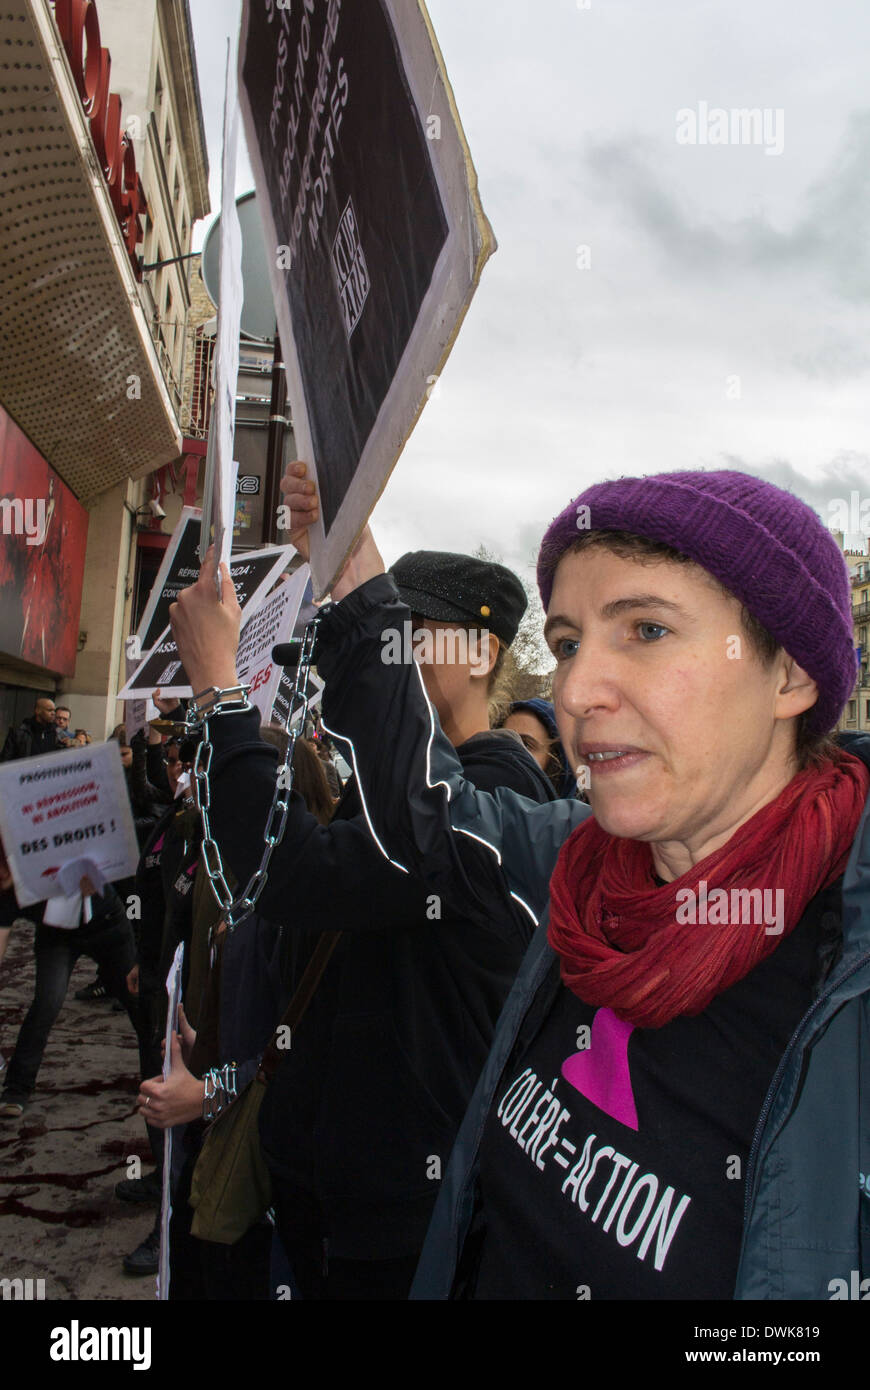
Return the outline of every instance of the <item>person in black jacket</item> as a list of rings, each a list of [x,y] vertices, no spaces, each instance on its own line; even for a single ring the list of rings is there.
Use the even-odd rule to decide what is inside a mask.
[[[57,751],[64,746],[58,739],[55,723],[55,703],[50,697],[40,697],[36,702],[33,716],[24,720],[18,728],[10,728],[0,756],[0,762],[12,761]]]
[[[163,762],[163,748],[161,735],[151,727],[146,740],[136,738],[134,788],[141,803],[150,803],[154,811],[161,811],[140,845],[141,852],[135,882],[141,917],[138,925],[136,963],[127,982],[137,1001],[138,1036],[141,1080],[152,1077],[161,1069],[161,1043],[165,1030],[167,997],[164,982],[178,943],[189,938],[192,915],[193,888],[200,843],[199,820],[188,802],[175,795],[178,776],[168,772]],[[161,1127],[145,1122],[155,1166],[155,1171],[116,1183],[115,1193],[124,1203],[159,1204],[163,1173],[163,1136]],[[159,1213],[151,1233],[122,1260],[126,1273],[149,1276],[157,1271],[159,1251]],[[178,709],[176,700],[163,700],[155,691],[154,701],[163,715]],[[167,745],[175,750],[179,773],[182,765],[178,744]]]
[[[150,728],[147,742],[143,730],[136,734],[129,745],[126,741],[126,731],[123,725],[118,725],[110,737],[119,743],[127,790],[139,849],[141,853],[157,822],[173,799],[162,755],[162,739],[160,734]],[[106,982],[98,973],[90,983],[75,991],[75,1000],[87,1002],[111,997]],[[124,903],[135,892],[136,884],[134,876],[115,885],[116,891]],[[139,932],[134,928],[138,948]],[[133,921],[141,920],[134,916]]]
[[[271,1171],[277,1224],[303,1298],[405,1299],[457,1128],[489,1046],[500,1009],[516,971],[530,928],[522,902],[497,932],[443,910],[437,893],[385,859],[369,835],[364,804],[351,782],[329,826],[321,827],[293,794],[285,839],[278,850],[257,910],[283,924],[283,972],[286,980],[298,980],[320,931],[341,929],[344,934],[262,1105],[260,1138]],[[512,642],[527,602],[517,577],[499,565],[452,554],[422,552],[404,557],[392,571],[414,617],[382,650],[383,660],[419,661],[420,673],[468,779],[489,791],[508,786],[538,804],[555,798],[555,790],[515,735],[489,731],[488,699],[502,650]],[[242,885],[260,861],[263,829],[274,783],[274,755],[258,737],[258,714],[252,711],[213,721],[212,827],[228,865]],[[172,609],[179,649],[195,689],[234,684],[234,674],[197,647],[196,585]],[[213,564],[205,562],[199,586],[213,579]],[[253,1001],[239,996],[236,1008],[250,1009]],[[228,580],[227,608],[235,603]]]

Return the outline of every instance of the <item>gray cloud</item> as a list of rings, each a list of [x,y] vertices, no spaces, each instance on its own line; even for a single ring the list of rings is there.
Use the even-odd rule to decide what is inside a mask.
[[[863,303],[870,298],[870,180],[866,177],[870,159],[870,111],[853,112],[842,138],[834,164],[804,192],[801,210],[790,231],[779,230],[761,213],[712,220],[696,193],[680,193],[672,158],[665,168],[660,145],[650,140],[623,136],[591,145],[584,164],[616,204],[629,209],[637,225],[668,261],[687,274],[710,276],[749,270],[768,276],[820,273],[833,291],[845,300]],[[756,158],[759,152],[746,150],[740,156]],[[710,150],[709,157],[720,158],[721,150]]]
[[[736,6],[729,0],[597,0],[584,12],[568,0],[534,7],[526,0],[431,0],[429,5],[478,172],[483,200],[499,241],[443,375],[441,399],[429,402],[377,508],[373,522],[387,558],[421,546],[472,551],[482,541],[526,578],[549,519],[587,485],[606,477],[693,467],[739,467],[790,487],[826,516],[830,498],[866,488],[870,273],[870,137],[866,74],[870,16],[865,0],[843,0],[821,11],[816,0],[766,0],[764,5]],[[726,106],[784,107],[787,139],[781,158],[750,149],[705,150],[676,146],[674,113],[702,98]],[[219,177],[223,36],[238,23],[239,0],[191,0],[213,173]],[[576,267],[577,244],[592,246],[591,270]],[[726,396],[726,378],[740,377],[740,399]]]

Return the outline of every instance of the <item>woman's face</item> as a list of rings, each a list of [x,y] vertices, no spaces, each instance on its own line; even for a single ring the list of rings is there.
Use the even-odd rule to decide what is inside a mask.
[[[794,774],[792,718],[815,702],[816,686],[785,656],[765,668],[743,635],[738,600],[722,593],[699,566],[670,562],[642,563],[595,547],[563,557],[557,568],[545,633],[557,661],[553,690],[558,730],[573,768],[588,768],[589,799],[597,822],[612,835],[652,842],[657,866],[663,877],[674,878],[727,840],[737,827],[781,791]],[[624,754],[601,761],[595,753]]]
[[[525,746],[543,771],[547,772],[551,766],[550,738],[545,725],[531,711],[522,710],[511,713],[504,721],[502,727],[515,732],[520,735]]]

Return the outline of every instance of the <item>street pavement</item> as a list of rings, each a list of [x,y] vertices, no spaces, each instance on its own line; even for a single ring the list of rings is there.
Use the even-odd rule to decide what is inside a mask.
[[[83,957],[74,970],[64,1007],[49,1039],[33,1099],[20,1120],[0,1119],[0,1278],[44,1279],[47,1300],[149,1300],[155,1297],[155,1277],[127,1276],[120,1262],[151,1231],[155,1208],[123,1204],[114,1195],[115,1183],[129,1176],[128,1159],[139,1157],[143,1173],[152,1168],[144,1125],[133,1110],[139,1081],[137,1040],[126,1014],[114,1012],[110,1001],[84,1003],[74,1000],[74,991],[94,978],[96,967]],[[15,927],[0,972],[0,1051],[8,1058],[33,994],[33,930]]]

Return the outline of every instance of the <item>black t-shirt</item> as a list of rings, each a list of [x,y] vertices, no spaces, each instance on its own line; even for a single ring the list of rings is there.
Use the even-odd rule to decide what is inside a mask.
[[[589,1007],[558,982],[558,967],[533,1004],[512,1059],[499,1084],[482,1140],[480,1179],[483,1233],[474,1298],[483,1299],[732,1299],[742,1238],[745,1167],[762,1106],[781,1055],[834,960],[840,938],[841,879],[811,901],[799,924],[769,957],[696,1017],[680,1017],[659,1029],[640,1029],[618,1019],[609,1009]]]

